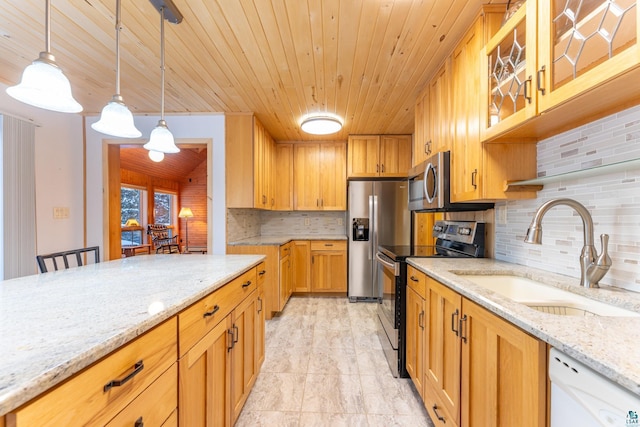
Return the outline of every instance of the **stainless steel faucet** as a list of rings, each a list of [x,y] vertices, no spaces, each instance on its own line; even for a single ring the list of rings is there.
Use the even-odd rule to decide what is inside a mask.
[[[563,198],[549,200],[541,205],[537,210],[525,237],[524,243],[541,244],[542,232],[541,221],[547,211],[557,205],[565,205],[574,209],[580,216],[583,222],[584,244],[580,257],[581,276],[580,285],[588,288],[599,287],[598,282],[602,279],[609,269],[612,263],[611,259],[608,254],[608,242],[609,236],[605,234],[600,235],[602,249],[602,253],[598,255],[594,246],[594,235],[592,218],[588,210],[581,204],[573,199]]]

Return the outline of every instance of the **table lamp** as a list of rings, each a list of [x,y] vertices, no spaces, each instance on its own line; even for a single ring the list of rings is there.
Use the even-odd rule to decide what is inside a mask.
[[[189,252],[188,243],[188,219],[194,216],[190,208],[188,207],[181,207],[180,211],[178,216],[181,218],[185,218],[186,222],[186,227],[185,252]]]
[[[137,219],[133,218],[128,218],[125,224],[125,227],[139,227],[140,225]],[[131,235],[130,241],[132,246],[133,244],[134,246],[133,235],[133,230],[129,230]]]

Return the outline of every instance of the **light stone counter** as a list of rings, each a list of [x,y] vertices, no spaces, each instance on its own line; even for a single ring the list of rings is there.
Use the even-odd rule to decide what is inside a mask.
[[[0,416],[14,409],[164,321],[259,263],[265,258],[260,255],[188,255],[146,255],[31,276],[0,282],[0,400]]]
[[[600,289],[586,289],[578,286],[579,279],[547,272],[533,268],[487,259],[472,259],[466,260],[454,259],[410,258],[407,262],[452,289],[554,347],[571,356],[627,389],[640,395],[640,317],[566,316],[542,313],[511,300],[465,279],[463,274],[506,274],[524,277],[567,290],[594,299],[634,311],[640,312],[640,294],[611,287],[604,287]]]
[[[252,246],[282,245],[294,240],[347,240],[347,235],[302,235],[290,236],[284,235],[286,236],[258,236],[228,243],[228,245],[235,246],[243,245]]]

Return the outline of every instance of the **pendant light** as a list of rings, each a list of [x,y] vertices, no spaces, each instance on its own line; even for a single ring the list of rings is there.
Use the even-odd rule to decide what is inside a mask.
[[[55,57],[51,54],[50,35],[50,15],[51,9],[50,0],[46,0],[45,19],[45,51],[40,53],[39,57],[26,67],[22,75],[21,82],[17,85],[7,88],[6,92],[12,97],[19,101],[36,107],[59,112],[70,113],[82,112],[82,106],[73,98],[69,81],[55,62]]]
[[[119,54],[121,23],[121,0],[116,0],[116,93],[103,109],[99,121],[92,124],[91,127],[95,130],[104,134],[117,137],[128,138],[137,138],[143,134],[135,127],[133,116],[131,112],[124,103],[120,91],[120,54]]]
[[[151,133],[149,141],[144,146],[144,148],[150,151],[155,151],[165,153],[167,154],[180,152],[180,150],[175,144],[173,135],[169,130],[164,119],[164,103],[165,97],[164,93],[165,79],[165,58],[164,33],[165,7],[164,5],[160,7],[161,23],[161,117],[156,127]]]

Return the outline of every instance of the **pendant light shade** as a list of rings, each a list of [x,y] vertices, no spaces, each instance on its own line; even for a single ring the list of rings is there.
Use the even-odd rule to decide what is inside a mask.
[[[45,51],[40,53],[39,57],[26,67],[22,76],[21,81],[18,85],[7,88],[7,93],[17,100],[36,107],[59,112],[70,113],[82,112],[82,106],[73,98],[69,81],[55,62],[55,58],[50,52],[50,0],[46,0],[45,16]]]
[[[117,0],[116,5],[116,93],[103,109],[99,121],[92,124],[91,127],[95,130],[104,134],[117,137],[130,138],[136,138],[141,136],[142,134],[135,126],[132,114],[123,101],[120,91],[120,69],[119,38],[121,27],[121,1]]]
[[[326,114],[318,114],[316,115],[310,115],[304,118],[301,124],[301,128],[304,132],[316,135],[324,135],[338,132],[342,127],[342,122],[339,118]]]
[[[164,106],[165,66],[164,30],[165,10],[165,6],[160,6],[161,24],[161,107],[161,117],[156,128],[154,128],[150,135],[150,139],[144,146],[144,148],[151,151],[155,151],[167,154],[176,153],[180,151],[180,150],[175,144],[173,135],[169,130],[164,119]]]

